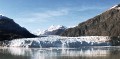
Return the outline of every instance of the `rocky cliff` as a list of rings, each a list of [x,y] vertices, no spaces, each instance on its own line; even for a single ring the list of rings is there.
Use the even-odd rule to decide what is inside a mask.
[[[86,21],[81,23],[77,26],[76,27],[67,29],[64,33],[60,34],[63,36],[70,36],[74,37],[81,36],[120,36],[120,4],[114,6],[113,7],[99,15],[96,16]]]

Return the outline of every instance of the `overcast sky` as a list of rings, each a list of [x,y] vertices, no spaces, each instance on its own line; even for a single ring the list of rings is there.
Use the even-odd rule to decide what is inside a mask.
[[[111,7],[115,5],[120,3],[120,0],[0,0],[0,14],[4,15],[10,18],[14,19],[14,21],[23,27],[24,27],[31,31],[34,31],[38,29],[42,29],[40,30],[47,29],[49,26],[54,25],[63,25],[68,27],[75,26],[80,23],[89,19],[90,18],[91,18],[105,11]]]

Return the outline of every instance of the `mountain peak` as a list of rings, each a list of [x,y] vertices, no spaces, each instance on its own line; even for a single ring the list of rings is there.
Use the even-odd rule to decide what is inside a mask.
[[[0,14],[0,19],[4,18],[8,18],[9,17],[3,16],[5,15]]]
[[[0,15],[0,22],[4,23],[8,22],[12,22],[15,23],[14,20],[1,14]]]
[[[36,36],[30,33],[26,28],[22,27],[18,24],[14,22],[14,20],[5,16],[1,15],[0,16],[0,34],[1,32],[0,37],[0,41],[4,40],[8,40],[20,38],[27,38],[36,37]]]
[[[56,25],[58,26],[51,25],[48,29],[48,31],[51,31],[59,29],[65,29],[67,27],[60,25]]]
[[[109,9],[120,9],[120,4],[116,5],[115,5]]]
[[[119,4],[115,7],[120,7],[120,4]]]
[[[56,25],[58,26],[52,25],[46,30],[39,30],[35,32],[34,33],[34,34],[39,35],[59,35],[64,31],[68,28],[67,27],[62,25]]]
[[[61,35],[64,36],[69,36],[73,37],[82,36],[120,36],[120,30],[119,32],[120,28],[119,25],[120,27],[120,4],[114,6],[113,7],[105,12],[104,12],[101,14],[87,20],[87,21],[77,24],[79,25],[73,28],[70,28],[64,31]]]

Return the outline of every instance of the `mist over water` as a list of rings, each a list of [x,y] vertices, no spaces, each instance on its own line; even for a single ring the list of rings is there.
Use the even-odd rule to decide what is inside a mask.
[[[61,48],[63,49],[59,48],[9,48],[1,47],[0,50],[0,59],[119,59],[120,57],[120,47],[89,47],[73,48]]]

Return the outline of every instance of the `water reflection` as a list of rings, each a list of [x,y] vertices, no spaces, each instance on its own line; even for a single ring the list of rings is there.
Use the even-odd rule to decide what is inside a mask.
[[[75,49],[63,48],[64,49],[56,48],[46,48],[42,49],[36,48],[30,48],[32,49],[28,48],[9,48],[1,47],[0,50],[0,59],[116,59],[120,58],[120,47],[83,47]]]

